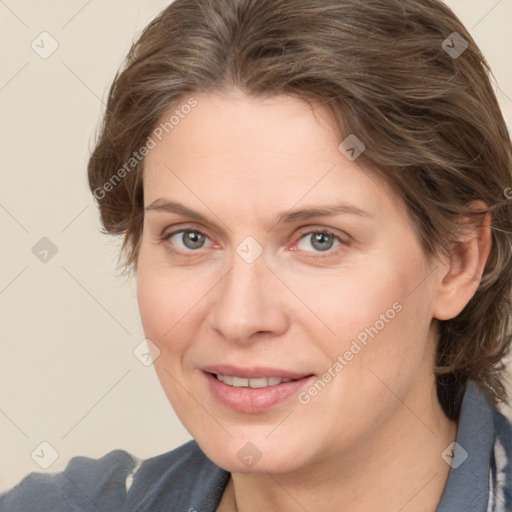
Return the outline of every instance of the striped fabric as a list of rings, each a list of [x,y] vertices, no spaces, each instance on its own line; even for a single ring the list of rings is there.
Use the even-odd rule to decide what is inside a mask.
[[[489,478],[489,498],[487,512],[512,512],[512,430],[510,425],[504,417],[495,415],[495,440],[491,460],[491,464]]]

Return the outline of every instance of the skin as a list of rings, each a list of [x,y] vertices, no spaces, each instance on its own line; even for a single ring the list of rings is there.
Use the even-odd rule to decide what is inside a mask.
[[[440,455],[456,437],[456,424],[446,418],[437,400],[433,372],[438,319],[456,317],[474,293],[490,249],[489,222],[468,230],[468,236],[453,256],[427,261],[403,206],[371,171],[348,159],[337,149],[341,141],[328,111],[287,96],[252,98],[235,89],[219,93],[197,94],[198,106],[146,156],[144,176],[145,207],[172,200],[202,214],[208,222],[160,209],[147,209],[137,266],[138,298],[145,334],[161,351],[154,363],[161,384],[179,418],[209,458],[232,473],[218,511],[286,511],[331,509],[357,511],[434,511],[440,500],[450,469]],[[241,413],[219,403],[210,393],[201,367],[221,363],[244,367],[265,366],[321,376],[349,347],[358,334],[377,321],[396,302],[403,308],[308,404],[301,404],[295,395],[262,413]],[[278,216],[291,210],[323,206],[340,200],[365,211],[367,215],[347,213],[276,223]],[[258,241],[264,252],[250,265],[235,250],[249,235]],[[236,454],[249,441],[261,452],[261,459],[250,468]],[[202,249],[185,246],[181,230],[199,230],[206,235]],[[333,232],[332,247],[322,251],[313,244],[312,230]]]

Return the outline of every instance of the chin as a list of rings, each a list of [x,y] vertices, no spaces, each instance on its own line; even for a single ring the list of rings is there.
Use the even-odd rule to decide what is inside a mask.
[[[275,445],[267,440],[253,442],[239,439],[231,439],[223,444],[217,442],[214,446],[210,437],[204,444],[199,438],[197,441],[203,451],[215,464],[232,473],[254,474],[261,473],[284,473],[296,470],[306,463],[303,451],[301,454],[301,448],[292,446],[283,447],[282,443]],[[299,452],[303,457],[297,458]]]

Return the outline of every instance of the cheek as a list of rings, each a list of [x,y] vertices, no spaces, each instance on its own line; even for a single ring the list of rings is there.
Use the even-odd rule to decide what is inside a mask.
[[[172,268],[158,257],[149,249],[141,247],[137,269],[137,298],[142,324],[146,338],[152,341],[160,349],[160,355],[154,366],[164,365],[177,371],[177,365],[199,337],[199,330],[203,328],[203,319],[208,305],[209,297],[208,293],[215,284],[215,276],[200,273],[192,269]]]
[[[401,276],[397,272],[367,277],[362,274],[344,282],[338,294],[339,304],[333,303],[333,297],[325,301],[324,318],[335,329],[336,337],[329,343],[323,342],[323,348],[327,358],[320,378],[326,385],[318,384],[319,391],[312,389],[306,390],[307,396],[301,396],[311,417],[329,414],[333,422],[329,429],[333,440],[338,440],[341,431],[351,443],[372,425],[376,425],[395,411],[397,406],[419,382],[423,382],[431,355],[429,340],[429,291],[427,286],[420,285],[415,291],[411,292],[418,283],[417,274],[408,268],[407,274]],[[351,418],[348,426],[346,418]]]
[[[180,282],[170,278],[169,272],[161,271],[161,266],[142,255],[139,259],[137,273],[137,298],[141,319],[146,337],[156,344],[162,352],[172,346],[173,350],[179,350],[179,340],[175,335],[185,324],[187,313],[191,308],[194,294],[187,286],[187,281]]]
[[[164,391],[175,411],[180,411],[187,405],[187,398],[181,391],[179,382],[183,382],[182,361],[188,346],[190,338],[187,333],[187,321],[189,317],[186,312],[192,307],[187,304],[187,290],[180,291],[174,283],[153,265],[143,259],[139,258],[137,273],[137,297],[141,319],[145,336],[149,340],[157,347],[159,352],[154,361],[153,365]]]
[[[167,310],[172,311],[172,306],[169,301],[169,296],[172,297],[168,292],[163,282],[157,279],[154,271],[148,270],[148,266],[139,263],[137,274],[137,299],[142,322],[146,336],[154,342],[160,339],[161,335],[172,326],[172,319],[167,317]]]
[[[432,291],[426,281],[418,276],[427,276],[428,272],[420,258],[416,266],[408,262],[397,260],[388,264],[375,265],[363,271],[354,270],[335,286],[314,287],[309,298],[316,297],[315,306],[334,333],[331,343],[324,343],[324,351],[330,362],[335,362],[340,355],[347,361],[346,373],[358,372],[357,379],[376,379],[369,369],[374,369],[375,373],[381,372],[383,377],[393,379],[407,367],[417,367],[424,360],[429,340],[428,336],[431,320]]]
[[[421,286],[412,293],[410,287],[403,288],[400,282],[396,285],[397,294],[388,294],[384,289],[380,298],[376,297],[371,315],[365,315],[361,329],[358,325],[352,338],[352,345],[347,355],[358,347],[362,348],[345,369],[346,384],[357,382],[357,391],[353,390],[355,396],[366,396],[369,405],[375,409],[393,407],[398,396],[403,401],[411,389],[415,388],[415,382],[419,383],[428,380],[435,352],[433,340],[429,337],[431,322],[429,311],[429,290]]]
[[[365,342],[389,330],[391,324],[399,322],[402,315],[402,304],[407,288],[405,281],[396,276],[396,270],[383,268],[381,273],[376,273],[371,267],[363,270],[355,269],[345,273],[337,280],[330,279],[323,282],[317,282],[314,287],[310,287],[309,292],[306,296],[319,316],[330,327],[333,334],[333,339],[342,340],[341,349],[348,341],[359,340],[363,346]]]

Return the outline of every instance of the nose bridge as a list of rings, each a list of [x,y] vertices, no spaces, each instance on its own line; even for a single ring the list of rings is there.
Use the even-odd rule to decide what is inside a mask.
[[[258,332],[277,333],[282,333],[286,327],[287,321],[286,314],[279,302],[277,283],[272,280],[272,274],[268,268],[263,253],[255,258],[251,248],[246,252],[240,251],[240,246],[233,255],[231,269],[222,281],[212,309],[211,322],[213,327],[227,339],[233,342],[244,342],[249,340],[253,334]],[[248,249],[242,242],[241,249]],[[246,256],[252,251],[251,258]]]
[[[231,270],[228,276],[226,287],[230,289],[227,290],[227,299],[231,294],[236,300],[236,302],[242,304],[247,301],[250,303],[255,304],[259,294],[264,294],[264,290],[262,286],[258,288],[257,284],[263,285],[264,274],[267,269],[263,258],[259,258],[259,260],[251,263],[245,261],[237,255],[233,255]]]

